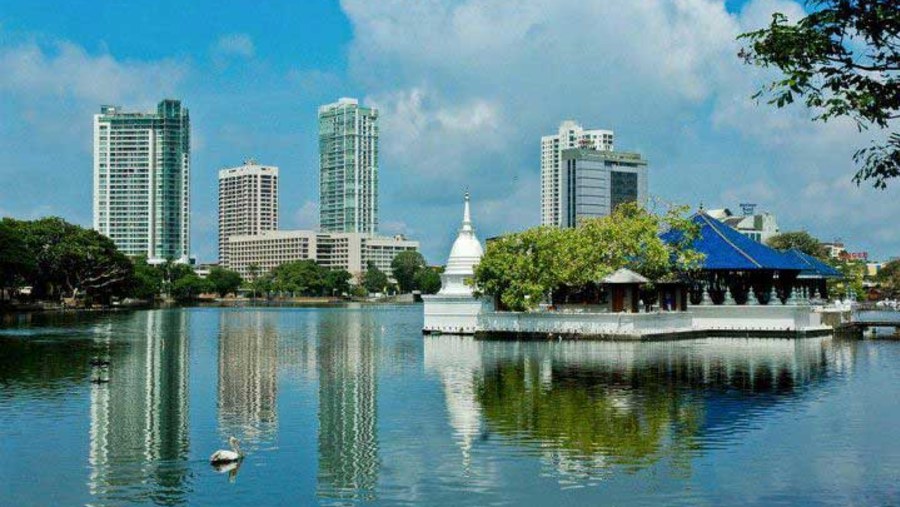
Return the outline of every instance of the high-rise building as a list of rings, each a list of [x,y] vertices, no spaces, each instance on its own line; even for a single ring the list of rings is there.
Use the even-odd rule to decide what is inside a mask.
[[[574,148],[583,148],[604,151],[614,151],[614,133],[610,130],[586,130],[572,120],[565,120],[560,126],[557,134],[541,137],[541,225],[554,226],[558,227],[562,225],[563,217],[561,191],[562,171],[563,167],[561,163],[563,150]]]
[[[219,170],[218,211],[218,235],[219,263],[225,267],[229,267],[228,244],[227,237],[238,235],[254,235],[278,229],[278,167],[260,165],[249,159],[243,166]]]
[[[560,186],[561,215],[558,227],[575,227],[582,219],[602,217],[611,214],[619,204],[630,202],[646,203],[647,197],[648,180],[647,173],[647,162],[638,153],[605,151],[590,149],[577,148],[562,150],[561,159],[562,172]]]
[[[376,234],[378,225],[378,111],[373,108],[361,107],[356,99],[342,98],[335,103],[322,106],[318,109],[320,165],[319,195],[320,231],[325,232],[340,232]]]
[[[157,111],[148,113],[124,112],[120,106],[102,106],[100,114],[94,115],[94,135],[93,228],[112,239],[118,248],[127,255],[145,255],[152,262],[162,262],[167,259],[188,262],[190,246],[190,123],[188,111],[178,100],[164,100],[157,105]]]

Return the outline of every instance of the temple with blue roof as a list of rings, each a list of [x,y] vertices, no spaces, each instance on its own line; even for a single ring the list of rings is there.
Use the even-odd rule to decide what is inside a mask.
[[[704,255],[696,275],[689,282],[690,300],[693,305],[708,304],[766,305],[778,303],[785,304],[790,300],[800,298],[811,299],[818,293],[823,298],[827,297],[826,279],[840,277],[839,272],[815,258],[796,250],[780,251],[751,239],[701,210],[691,218],[699,227],[699,234],[690,247]],[[681,237],[679,231],[671,231],[661,236],[667,242],[677,242]]]

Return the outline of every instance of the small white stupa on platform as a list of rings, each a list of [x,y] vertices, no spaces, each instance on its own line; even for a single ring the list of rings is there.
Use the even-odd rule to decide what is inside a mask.
[[[471,218],[469,194],[466,192],[462,225],[459,234],[452,247],[444,273],[441,275],[442,287],[436,295],[424,296],[424,332],[429,333],[458,334],[474,334],[477,322],[477,316],[484,310],[485,302],[473,296],[473,288],[466,282],[474,277],[474,269],[483,255],[483,248],[476,236]]]

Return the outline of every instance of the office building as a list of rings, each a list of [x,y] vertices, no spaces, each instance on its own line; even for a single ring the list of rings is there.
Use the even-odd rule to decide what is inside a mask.
[[[264,232],[256,235],[241,235],[227,237],[231,268],[246,278],[252,278],[250,265],[259,267],[259,274],[263,274],[284,263],[303,260],[312,260],[327,268],[346,270],[357,277],[366,271],[369,262],[373,262],[377,267],[388,275],[392,276],[391,262],[401,251],[418,251],[420,243],[406,239],[402,236],[386,237],[355,233],[318,233],[306,230],[281,230]]]
[[[278,167],[260,165],[249,159],[243,166],[220,170],[218,178],[218,236],[219,262],[223,267],[229,268],[227,237],[231,236],[260,234],[264,232],[278,230]]]
[[[373,108],[361,107],[356,99],[341,98],[338,102],[322,106],[318,110],[320,165],[319,195],[320,231],[325,232],[359,233],[376,234],[378,227],[378,111]]]
[[[401,235],[390,237],[351,233],[335,233],[331,234],[319,233],[318,240],[317,262],[331,269],[344,269],[355,275],[359,275],[365,272],[370,262],[390,277],[392,273],[391,263],[398,254],[404,251],[418,251],[420,242],[409,240]]]
[[[228,268],[238,272],[244,279],[250,279],[263,274],[284,263],[302,260],[316,260],[317,252],[317,235],[314,231],[302,230],[275,230],[249,235],[233,235],[226,238],[226,248],[228,252]],[[253,273],[254,266],[258,268],[258,272]]]
[[[612,130],[586,130],[572,120],[562,121],[557,134],[541,137],[541,225],[555,226],[560,227],[563,219],[561,195],[562,167],[562,152],[567,149],[578,148],[591,149],[601,151],[614,151],[614,135]]]
[[[125,112],[120,106],[102,106],[100,114],[94,115],[93,228],[112,239],[121,252],[132,256],[146,256],[150,262],[158,263],[170,259],[183,262],[188,262],[190,247],[190,123],[188,111],[178,100],[162,100],[154,113]]]
[[[581,148],[563,150],[560,157],[562,169],[559,194],[560,200],[560,216],[557,225],[561,227],[575,227],[583,219],[607,216],[620,204],[628,202],[646,203],[648,190],[647,162],[639,153],[604,151]]]

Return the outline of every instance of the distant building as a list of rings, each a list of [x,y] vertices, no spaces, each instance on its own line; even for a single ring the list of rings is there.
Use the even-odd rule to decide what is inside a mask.
[[[707,210],[706,213],[710,216],[730,226],[746,236],[760,243],[764,244],[772,237],[779,233],[776,216],[768,212],[755,213],[755,205],[744,205],[741,214],[737,214],[728,208]]]
[[[325,232],[339,232],[376,234],[378,227],[378,111],[373,108],[361,107],[356,99],[342,98],[335,103],[321,106],[318,111],[320,164],[319,195],[320,231]]]
[[[564,150],[575,148],[582,148],[603,151],[613,151],[614,147],[613,141],[614,133],[610,130],[585,130],[573,120],[562,121],[557,134],[541,137],[541,225],[561,227],[563,219],[562,186],[563,171],[562,154]]]
[[[823,249],[824,247],[829,258],[837,259],[841,257],[842,254],[846,253],[846,249],[843,243],[838,241],[832,242],[822,243]]]
[[[560,212],[558,227],[575,227],[582,219],[607,216],[620,204],[627,202],[646,203],[648,188],[648,175],[647,162],[639,153],[603,151],[581,148],[563,150],[561,154],[562,171],[559,190]]]
[[[855,252],[851,252],[847,250],[844,243],[839,241],[833,241],[835,242],[824,243],[822,244],[830,258],[838,259],[844,261],[867,261],[869,256],[867,251]]]
[[[263,274],[284,263],[308,259],[317,260],[317,232],[305,230],[274,230],[248,235],[233,235],[226,238],[226,248],[228,252],[228,268],[236,271],[246,279],[253,279],[251,265],[259,269],[257,276]]]
[[[386,237],[354,233],[321,233],[305,230],[282,230],[265,232],[255,235],[242,235],[228,237],[231,267],[244,277],[250,277],[250,266],[255,265],[259,267],[259,273],[263,274],[284,263],[302,260],[312,260],[329,269],[343,269],[356,276],[364,273],[370,261],[389,276],[392,276],[391,264],[396,255],[404,251],[418,251],[419,243],[400,236]]]
[[[164,100],[158,104],[156,112],[127,112],[118,106],[102,106],[100,114],[94,115],[93,228],[111,239],[120,251],[131,256],[146,256],[151,263],[161,263],[168,259],[189,263],[190,239],[190,122],[188,110],[177,100]]]
[[[866,262],[866,276],[872,278],[876,277],[880,271],[883,267],[885,263],[879,262]]]
[[[218,178],[218,238],[219,262],[225,267],[229,267],[227,237],[239,235],[252,235],[277,230],[278,226],[278,167],[260,165],[249,159],[244,165],[220,170]]]
[[[369,262],[373,262],[378,269],[386,273],[389,277],[393,276],[391,265],[394,258],[403,251],[418,251],[420,242],[409,240],[400,235],[390,237],[351,233],[319,233],[318,240],[317,261],[322,265],[331,269],[344,269],[355,275],[359,275],[366,271]]]

